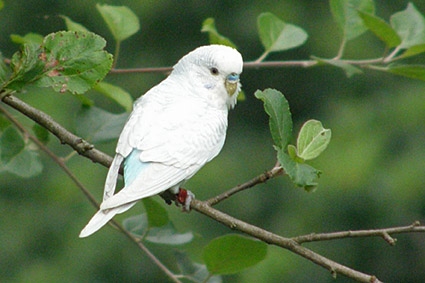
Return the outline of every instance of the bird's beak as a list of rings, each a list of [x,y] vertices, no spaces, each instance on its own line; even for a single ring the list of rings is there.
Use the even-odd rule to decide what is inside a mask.
[[[225,87],[228,94],[230,96],[234,95],[238,88],[239,79],[239,75],[235,73],[233,73],[228,76],[227,77],[225,83]]]

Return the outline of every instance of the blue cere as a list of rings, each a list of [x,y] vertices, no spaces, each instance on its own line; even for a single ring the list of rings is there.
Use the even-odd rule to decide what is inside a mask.
[[[239,80],[239,75],[235,73],[231,73],[233,74],[228,75],[227,79],[230,81],[235,81]]]

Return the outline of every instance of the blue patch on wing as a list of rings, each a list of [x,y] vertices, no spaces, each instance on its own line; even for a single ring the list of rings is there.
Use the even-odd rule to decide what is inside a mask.
[[[125,186],[127,186],[131,184],[142,171],[142,170],[148,166],[148,163],[145,163],[140,160],[140,155],[141,151],[136,149],[133,149],[129,156],[126,157],[124,163],[124,178]]]

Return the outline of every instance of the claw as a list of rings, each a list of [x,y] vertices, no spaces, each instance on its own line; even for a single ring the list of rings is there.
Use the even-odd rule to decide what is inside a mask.
[[[193,198],[194,200],[195,196],[192,192],[182,188],[179,188],[179,192],[176,195],[176,202],[177,202],[183,205],[183,211],[188,212],[192,209],[190,209],[190,204]]]

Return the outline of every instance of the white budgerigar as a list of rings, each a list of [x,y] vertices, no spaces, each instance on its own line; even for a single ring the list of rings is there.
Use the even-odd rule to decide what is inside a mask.
[[[136,101],[133,110],[120,135],[116,149],[116,153],[106,178],[103,201],[99,210],[81,232],[79,237],[87,237],[98,230],[117,214],[127,211],[139,200],[170,190],[174,194],[178,194],[181,186],[205,164],[215,157],[223,147],[227,126],[228,110],[235,106],[240,89],[239,76],[242,71],[243,63],[241,54],[235,49],[220,45],[210,45],[197,48],[179,60],[168,77]],[[114,195],[119,168],[124,161],[124,188]],[[184,204],[189,205],[188,198]]]

